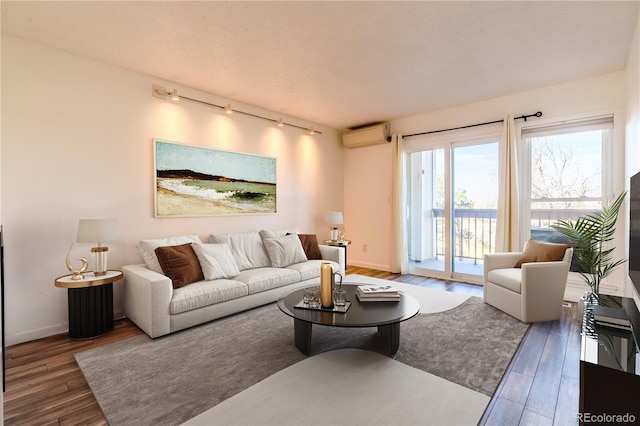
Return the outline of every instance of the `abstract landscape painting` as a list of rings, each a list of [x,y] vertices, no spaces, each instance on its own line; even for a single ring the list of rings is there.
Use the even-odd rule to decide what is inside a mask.
[[[154,140],[155,164],[155,217],[172,217],[276,213],[276,159],[274,158]]]

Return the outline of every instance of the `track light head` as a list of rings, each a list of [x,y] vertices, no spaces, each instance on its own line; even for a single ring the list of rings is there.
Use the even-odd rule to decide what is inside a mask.
[[[283,127],[284,125],[283,119],[281,118],[279,118],[276,123],[278,127]]]
[[[224,109],[227,114],[232,114],[233,111],[231,107],[231,104],[227,104]]]
[[[314,135],[315,133],[315,131],[313,127],[310,127],[308,130],[310,135]]]
[[[155,97],[166,100],[170,99],[176,101],[180,99],[177,89],[170,90],[163,86],[157,85],[152,85],[152,95]]]

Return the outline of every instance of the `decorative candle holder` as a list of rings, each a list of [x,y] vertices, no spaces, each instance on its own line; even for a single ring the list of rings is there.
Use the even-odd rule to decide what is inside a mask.
[[[333,268],[332,264],[327,262],[322,262],[320,268],[320,294],[321,306],[328,309],[333,307],[333,285],[334,275]]]

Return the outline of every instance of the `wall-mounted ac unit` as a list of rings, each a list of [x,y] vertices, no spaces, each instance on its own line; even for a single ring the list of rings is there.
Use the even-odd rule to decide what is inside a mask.
[[[382,123],[380,124],[372,125],[349,130],[345,131],[343,134],[343,145],[348,148],[355,148],[379,144],[382,144],[390,142],[389,135],[389,130],[390,128],[389,123]]]

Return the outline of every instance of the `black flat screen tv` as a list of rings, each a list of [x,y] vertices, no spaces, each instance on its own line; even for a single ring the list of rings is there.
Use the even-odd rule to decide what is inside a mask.
[[[631,177],[629,195],[630,193],[629,226],[629,256],[628,260],[629,274],[638,295],[640,298],[640,172]]]

